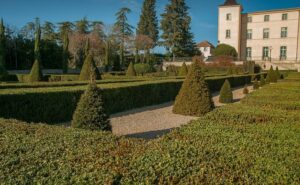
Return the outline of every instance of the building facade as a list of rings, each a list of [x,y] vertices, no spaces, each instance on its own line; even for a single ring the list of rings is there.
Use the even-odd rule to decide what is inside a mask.
[[[199,50],[204,58],[205,61],[211,57],[215,48],[214,45],[207,41],[205,41],[198,43],[197,46]]]
[[[250,60],[262,65],[266,68],[270,66],[270,65],[277,66],[282,69],[298,69],[300,62],[300,8],[296,8],[277,10],[260,11],[249,13],[243,13],[243,7],[234,0],[227,0],[223,5],[219,6],[219,18],[218,37],[219,43],[224,43],[233,46],[237,51],[239,56],[239,60]]]

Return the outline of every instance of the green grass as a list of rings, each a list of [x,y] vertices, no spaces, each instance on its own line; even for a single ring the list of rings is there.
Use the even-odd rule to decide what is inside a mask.
[[[95,132],[63,127],[22,123],[18,121],[0,119],[0,167],[0,182],[4,184],[300,184],[300,117],[297,103],[300,99],[300,76],[296,75],[293,81],[286,81],[264,86],[261,90],[256,91],[247,96],[240,104],[233,104],[219,108],[199,119],[181,128],[177,129],[161,138],[149,141],[116,137],[107,132]]]

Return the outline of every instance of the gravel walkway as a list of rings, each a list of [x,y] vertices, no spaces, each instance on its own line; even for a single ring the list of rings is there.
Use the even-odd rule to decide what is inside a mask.
[[[141,108],[128,111],[112,115],[111,116],[111,121],[112,129],[114,134],[120,136],[124,136],[148,139],[152,139],[158,137],[171,131],[171,129],[175,128],[188,123],[193,120],[197,119],[197,117],[185,116],[174,114],[172,112],[173,102],[169,102],[169,103]],[[245,96],[243,93],[243,87],[241,88],[237,88],[233,90],[234,100],[235,102],[239,102]],[[215,106],[219,107],[225,105],[220,103],[219,102],[219,93],[213,94],[213,99]],[[252,87],[249,86],[248,89],[252,92]]]

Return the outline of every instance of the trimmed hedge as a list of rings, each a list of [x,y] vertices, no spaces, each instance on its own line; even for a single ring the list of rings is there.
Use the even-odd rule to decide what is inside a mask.
[[[34,86],[26,86],[29,88],[18,88],[2,89],[0,92],[0,117],[18,119],[31,122],[35,122],[56,123],[70,121],[71,119],[77,103],[86,86],[81,85],[69,86],[65,83],[63,87],[57,87],[31,88]],[[105,107],[109,114],[111,114],[140,107],[158,104],[166,102],[173,101],[177,95],[184,79],[169,79],[171,80],[149,81],[145,81],[126,83],[110,83],[98,84],[104,90],[104,102],[106,102]],[[211,92],[215,92],[220,90],[225,80],[228,79],[232,87],[242,86],[246,83],[250,83],[251,75],[244,75],[242,76],[221,77],[215,78],[207,78],[206,81]],[[59,84],[54,83],[53,85],[57,85]]]

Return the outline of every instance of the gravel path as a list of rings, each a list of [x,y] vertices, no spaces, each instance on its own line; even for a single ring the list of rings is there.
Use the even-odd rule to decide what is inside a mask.
[[[167,133],[172,129],[188,123],[193,120],[197,119],[197,117],[185,116],[174,114],[172,112],[173,102],[169,102],[169,103],[141,108],[128,111],[112,115],[111,116],[111,120],[112,130],[115,135],[121,136],[125,135],[125,136],[141,138],[148,139],[152,139],[160,136]],[[237,88],[233,90],[234,101],[239,102],[245,96],[243,93],[243,87],[241,88]],[[219,107],[225,105],[220,103],[219,102],[219,93],[213,93],[213,99],[215,106]],[[252,87],[250,86],[247,88],[252,92]]]

